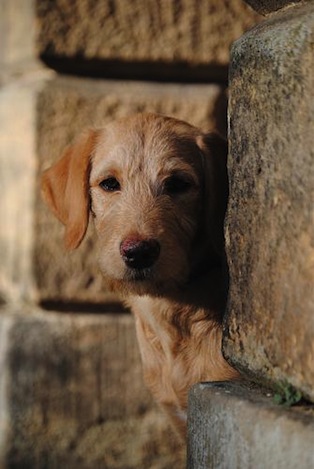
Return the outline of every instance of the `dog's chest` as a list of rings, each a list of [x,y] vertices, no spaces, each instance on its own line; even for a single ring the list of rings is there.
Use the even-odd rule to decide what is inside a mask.
[[[136,327],[139,346],[143,364],[144,375],[146,383],[155,397],[159,402],[168,406],[175,406],[177,411],[185,409],[185,405],[188,387],[185,382],[187,373],[187,367],[184,341],[176,328],[171,323],[170,319],[173,312],[173,305],[166,300],[147,297],[139,297],[130,303],[136,320]]]
[[[180,337],[178,337],[178,331],[172,324],[173,305],[168,300],[152,298],[145,296],[135,298],[131,305],[135,318],[137,336],[144,369],[145,376],[150,374],[151,376],[158,375],[169,382],[173,381],[173,376],[176,368],[180,368]]]
[[[164,360],[171,360],[173,353],[173,345],[175,340],[174,331],[170,324],[169,325],[170,306],[168,302],[162,299],[151,298],[148,296],[135,297],[130,303],[136,320],[136,326],[140,348],[143,360],[146,362],[146,354],[154,354],[155,361],[158,356]]]

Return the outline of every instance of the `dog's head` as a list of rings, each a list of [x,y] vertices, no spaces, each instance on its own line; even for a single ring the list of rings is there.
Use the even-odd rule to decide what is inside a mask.
[[[112,123],[100,130],[92,130],[83,135],[73,146],[68,148],[60,160],[42,175],[42,191],[45,200],[54,213],[65,226],[65,244],[68,249],[76,249],[84,237],[91,212],[94,219],[99,241],[99,260],[101,271],[113,289],[140,294],[151,293],[159,294],[166,290],[184,285],[190,276],[218,261],[223,245],[223,223],[228,191],[226,165],[227,147],[225,141],[216,134],[205,134],[198,129],[182,121],[156,114],[139,114]]]

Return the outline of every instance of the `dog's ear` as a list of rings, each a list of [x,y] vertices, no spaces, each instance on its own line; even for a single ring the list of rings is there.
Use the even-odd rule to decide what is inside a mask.
[[[211,239],[215,251],[220,255],[224,249],[224,221],[228,198],[228,179],[227,166],[228,146],[226,140],[216,133],[210,133],[201,135],[196,139],[201,152],[204,177],[204,204],[203,202],[204,210],[205,223],[207,234]]]
[[[91,157],[95,144],[97,135],[96,131],[91,130],[85,133],[71,146],[67,148],[59,161],[43,173],[41,183],[42,195],[44,200],[57,218],[65,225],[65,233],[64,240],[66,248],[70,250],[77,248],[83,239],[87,229],[89,217],[89,207],[90,203],[89,190],[89,177]]]

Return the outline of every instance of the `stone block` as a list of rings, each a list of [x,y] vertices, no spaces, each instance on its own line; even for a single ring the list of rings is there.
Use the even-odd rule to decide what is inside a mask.
[[[35,24],[34,20],[35,16],[34,0],[14,0],[8,1],[4,0],[0,0],[0,58],[1,68],[4,66],[9,66],[14,64],[31,60],[34,58],[35,48]]]
[[[69,469],[126,468],[152,467],[156,468],[183,467],[183,455],[164,415],[155,406],[143,383],[141,366],[132,316],[127,314],[81,315],[50,313],[40,311],[11,308],[0,312],[0,468],[21,468],[45,469],[65,467]]]
[[[312,468],[314,464],[313,442],[314,438],[314,416],[313,407],[286,408],[282,406],[275,405],[271,396],[267,396],[257,389],[252,389],[240,383],[203,383],[194,386],[190,392],[189,400],[188,433],[188,469],[222,469],[226,468],[243,469],[257,469],[274,468],[279,469]]]
[[[0,87],[0,169],[2,193],[0,203],[1,228],[0,233],[0,256],[1,260],[0,273],[0,301],[14,301],[34,299],[36,289],[34,284],[32,251],[34,239],[34,212],[36,179],[37,175],[36,138],[36,108],[37,98],[40,90],[51,76],[51,72],[46,70],[38,70],[17,79],[12,79],[4,86]]]
[[[36,39],[35,28],[35,0],[0,0],[0,86],[6,83],[10,83],[25,74],[40,72],[42,65],[40,61],[36,56],[35,37]]]
[[[224,89],[216,85],[183,85],[134,82],[117,82],[60,77],[50,81],[42,91],[38,100],[37,112],[39,172],[60,157],[66,146],[86,127],[102,125],[109,121],[127,114],[143,111],[159,112],[187,120],[193,124],[206,128],[217,127],[223,130],[226,113]],[[63,228],[41,201],[38,194],[36,212],[36,236],[34,244],[34,270],[35,282],[38,287],[40,299],[44,301],[72,301],[100,303],[114,301],[116,297],[107,292],[97,265],[97,251],[95,247],[95,237],[92,230],[77,251],[66,254],[63,244]]]
[[[145,63],[149,67],[150,63],[158,62],[166,64],[184,63],[191,66],[212,64],[227,66],[229,58],[229,50],[231,43],[246,30],[258,21],[259,17],[240,0],[230,0],[226,1],[206,0],[197,1],[193,0],[150,0],[146,1],[136,0],[129,2],[122,0],[106,1],[88,0],[58,0],[54,2],[43,0],[37,3],[38,36],[37,45],[39,55],[45,58],[57,58],[111,61],[111,66],[118,62],[132,64]],[[107,65],[99,64],[105,74]]]
[[[313,318],[314,300],[313,280],[314,272],[313,206],[314,108],[314,6],[312,2],[274,15],[238,40],[233,47],[230,71],[230,147],[229,162],[230,196],[226,226],[226,244],[230,275],[230,286],[228,312],[224,338],[224,354],[240,369],[256,379],[272,384],[280,381],[289,383],[297,388],[308,398],[314,400],[314,322]]]

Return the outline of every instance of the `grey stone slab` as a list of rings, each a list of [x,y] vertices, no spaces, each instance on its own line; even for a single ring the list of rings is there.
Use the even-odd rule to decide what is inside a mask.
[[[314,291],[313,287],[314,269],[314,213],[314,131],[314,4],[311,2],[276,14],[256,27],[236,42],[233,48],[230,70],[230,102],[229,113],[230,135],[229,165],[230,197],[226,225],[226,245],[230,274],[230,286],[228,312],[224,337],[224,354],[240,369],[256,379],[266,383],[287,382],[299,389],[308,398],[314,400]]]
[[[272,468],[281,469],[311,469],[314,465],[314,453],[313,449],[314,433],[314,407],[287,408],[273,404],[273,397],[239,383],[202,383],[194,386],[190,392],[189,403],[188,458],[188,469],[268,469]]]

